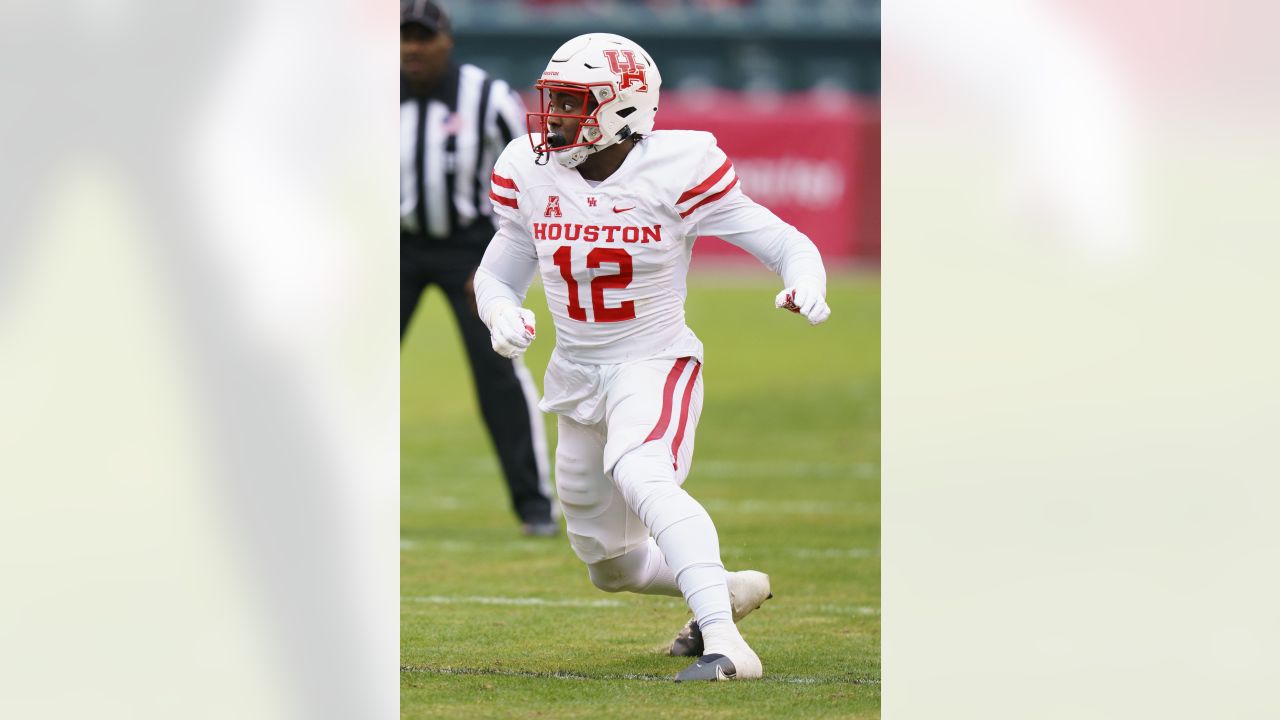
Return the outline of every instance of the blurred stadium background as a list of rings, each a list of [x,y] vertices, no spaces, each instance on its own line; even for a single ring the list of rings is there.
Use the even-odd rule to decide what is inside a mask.
[[[453,18],[456,60],[473,63],[512,83],[533,103],[532,86],[553,51],[568,38],[587,32],[615,32],[633,38],[652,54],[664,77],[657,127],[709,130],[733,159],[746,193],[813,238],[828,264],[832,320],[817,329],[771,306],[779,281],[745,253],[715,238],[701,238],[695,248],[687,306],[689,323],[707,345],[706,402],[688,487],[716,519],[724,560],[733,569],[756,567],[773,575],[776,596],[743,630],[766,662],[766,682],[708,693],[691,705],[686,690],[668,681],[686,662],[663,655],[661,646],[688,615],[681,599],[600,593],[562,536],[548,542],[520,539],[475,402],[460,344],[439,292],[430,291],[406,336],[401,359],[401,711],[403,717],[602,717],[623,718],[878,717],[880,704],[879,3],[860,0],[585,2],[482,0],[445,3]],[[543,322],[526,360],[539,385],[555,339],[541,289],[536,281],[526,303]],[[552,450],[556,423],[546,417]]]
[[[713,131],[734,163],[746,193],[807,233],[833,265],[876,263],[879,258],[879,154],[880,10],[878,0],[651,0],[647,2],[532,0],[457,0],[444,4],[452,14],[457,42],[456,59],[477,65],[529,92],[553,51],[568,38],[587,32],[613,31],[635,40],[657,59],[664,81],[657,128],[686,128]],[[741,253],[717,240],[701,241],[695,257],[703,260]]]

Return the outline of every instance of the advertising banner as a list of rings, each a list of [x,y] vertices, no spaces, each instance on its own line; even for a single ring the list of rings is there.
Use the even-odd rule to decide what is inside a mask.
[[[880,219],[879,102],[839,93],[812,93],[772,96],[760,96],[718,91],[693,93],[663,92],[656,129],[690,129],[711,131],[732,161],[745,193],[806,234],[830,261],[878,261]],[[718,239],[699,239],[694,256],[743,254],[739,250]]]

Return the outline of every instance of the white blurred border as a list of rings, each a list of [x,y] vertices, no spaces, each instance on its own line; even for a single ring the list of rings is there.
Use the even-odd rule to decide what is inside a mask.
[[[988,0],[961,4],[902,2],[884,5],[883,189],[884,717],[889,718],[1260,718],[1280,715],[1276,694],[1280,537],[1274,517],[1280,493],[1274,434],[1280,420],[1276,215],[1270,205],[1277,157],[1275,85],[1276,56],[1262,53],[1277,11],[1243,3],[1196,7],[1163,4]]]
[[[170,4],[125,2],[9,5],[0,11],[0,63],[8,108],[0,124],[7,141],[0,188],[0,527],[0,717],[241,718],[390,718],[398,710],[398,260],[394,206],[398,130],[396,29],[389,4],[258,2]]]

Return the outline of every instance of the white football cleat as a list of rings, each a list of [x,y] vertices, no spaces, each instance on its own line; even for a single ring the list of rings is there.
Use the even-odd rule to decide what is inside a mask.
[[[721,640],[721,651],[701,656],[692,664],[676,675],[675,682],[699,680],[712,681],[760,679],[763,675],[762,664],[758,656],[732,628],[735,638],[727,642]]]
[[[762,605],[764,601],[772,597],[768,574],[752,570],[745,570],[727,573],[727,582],[735,624]],[[679,632],[672,643],[669,652],[673,656],[699,657],[703,654],[704,646],[701,632],[696,621],[692,618]]]

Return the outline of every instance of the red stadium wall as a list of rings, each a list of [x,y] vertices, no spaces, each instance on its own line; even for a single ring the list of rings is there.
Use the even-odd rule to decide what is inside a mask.
[[[737,93],[700,91],[696,93],[663,92],[656,129],[695,129],[713,132],[733,163],[746,193],[809,236],[829,261],[878,261],[880,253],[880,125],[878,100],[842,95],[799,94],[768,100]],[[734,256],[743,252],[718,239],[700,239],[695,255]]]

